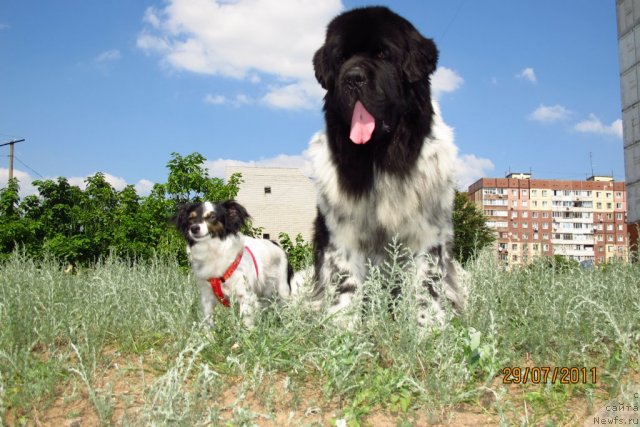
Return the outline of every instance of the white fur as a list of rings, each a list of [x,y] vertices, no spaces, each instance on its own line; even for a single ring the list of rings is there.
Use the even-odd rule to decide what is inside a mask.
[[[224,239],[211,237],[206,230],[206,224],[202,224],[198,235],[191,235],[197,242],[187,248],[193,271],[198,283],[203,312],[206,319],[211,325],[214,308],[221,304],[213,292],[209,279],[223,276],[234,261],[239,253],[243,254],[239,265],[231,277],[222,284],[221,288],[227,300],[238,304],[243,321],[246,326],[252,326],[262,307],[273,297],[287,299],[291,294],[287,278],[287,258],[283,249],[268,240],[252,238],[239,233],[227,235]],[[245,249],[249,248],[253,254],[258,268],[257,276],[253,258]],[[208,204],[207,209],[214,210],[213,204]]]
[[[454,238],[451,220],[455,185],[454,168],[457,149],[453,142],[453,131],[441,118],[438,104],[433,102],[434,114],[431,134],[425,141],[416,164],[407,166],[409,175],[401,178],[374,169],[373,189],[359,197],[353,197],[343,192],[338,183],[338,171],[332,160],[326,134],[318,133],[311,139],[309,151],[314,169],[315,184],[318,191],[318,208],[324,217],[329,234],[329,241],[320,277],[330,278],[336,270],[348,274],[342,283],[359,288],[365,277],[367,258],[376,264],[385,258],[385,248],[374,245],[371,235],[382,229],[386,235],[393,236],[416,255],[417,279],[421,281],[436,274],[445,274],[442,265],[435,265],[426,254],[433,248],[446,246]],[[432,319],[439,323],[444,314],[437,300],[423,302],[431,307],[419,314],[419,323],[423,324]],[[351,304],[352,293],[342,294],[330,309],[331,313],[340,311]],[[457,293],[447,288],[444,293],[459,303]],[[324,283],[322,287],[331,287],[331,283]]]

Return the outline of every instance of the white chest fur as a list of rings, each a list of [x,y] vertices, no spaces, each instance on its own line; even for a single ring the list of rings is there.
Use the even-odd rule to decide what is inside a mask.
[[[314,168],[314,176],[318,190],[318,206],[325,219],[331,237],[339,246],[356,249],[369,255],[380,254],[384,249],[384,245],[395,236],[412,250],[421,251],[450,240],[452,234],[451,215],[455,185],[454,180],[456,148],[453,142],[453,130],[442,121],[438,107],[434,105],[435,113],[431,136],[425,140],[418,161],[413,165],[407,165],[407,175],[400,177],[374,170],[374,184],[369,192],[357,198],[345,193],[339,186],[336,167],[332,159],[325,133],[316,134],[310,144],[310,153]]]

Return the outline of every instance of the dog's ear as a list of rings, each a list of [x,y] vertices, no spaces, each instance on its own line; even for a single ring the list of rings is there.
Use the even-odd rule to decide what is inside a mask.
[[[412,28],[409,32],[409,44],[406,55],[402,64],[402,68],[409,82],[413,83],[428,77],[432,73],[434,72],[437,66],[438,56],[438,51],[436,46],[432,39],[425,38]]]
[[[315,74],[316,79],[324,89],[328,90],[329,83],[332,78],[332,73],[331,68],[329,62],[328,54],[328,50],[325,45],[319,49],[315,52],[313,59],[313,63]]]
[[[175,228],[179,231],[184,234],[186,234],[188,227],[188,217],[189,213],[192,209],[195,204],[193,203],[184,203],[178,205],[178,210],[176,214],[168,220],[175,226]]]
[[[225,231],[232,233],[238,233],[245,224],[247,220],[250,216],[247,211],[244,207],[234,200],[229,200],[222,203],[222,205],[225,209]]]

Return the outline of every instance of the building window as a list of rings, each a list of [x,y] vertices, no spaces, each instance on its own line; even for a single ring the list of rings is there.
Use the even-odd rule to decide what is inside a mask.
[[[264,194],[271,194],[271,187],[269,186],[265,186],[264,189]]]
[[[268,233],[263,233],[263,236],[262,234],[263,239],[270,239],[270,234]]]

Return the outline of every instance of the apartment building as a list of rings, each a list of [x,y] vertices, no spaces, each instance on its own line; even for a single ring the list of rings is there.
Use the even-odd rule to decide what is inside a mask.
[[[306,241],[311,241],[316,211],[316,192],[312,181],[297,168],[229,166],[224,170],[227,177],[235,173],[241,173],[243,181],[240,185],[236,199],[245,207],[253,219],[253,226],[262,228],[263,238],[278,240],[279,232],[285,232],[293,239],[299,232]]]
[[[631,239],[630,245],[633,251],[638,252],[638,230],[640,226],[640,84],[640,0],[617,0],[616,5],[621,91],[621,100],[623,127],[623,141],[625,164],[625,177],[627,189],[628,216],[629,228]]]
[[[628,259],[628,235],[626,220],[626,194],[624,182],[615,182],[612,177],[593,176],[584,181],[533,179],[529,173],[511,173],[505,178],[482,178],[469,187],[468,196],[488,217],[488,225],[496,231],[496,249],[498,258],[509,266],[527,264],[537,257],[561,255],[579,262],[601,264],[613,258]]]

